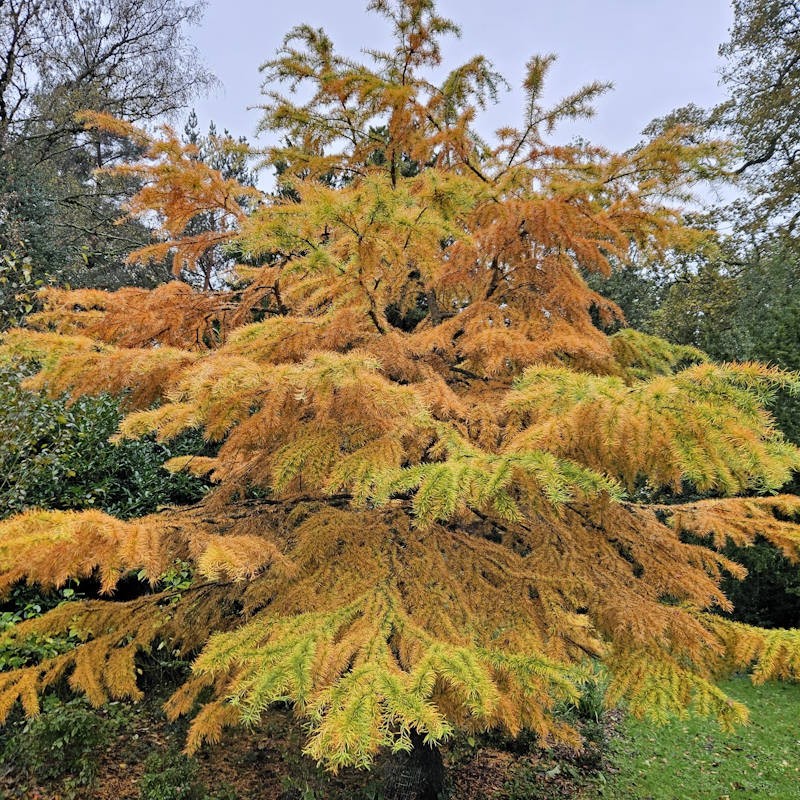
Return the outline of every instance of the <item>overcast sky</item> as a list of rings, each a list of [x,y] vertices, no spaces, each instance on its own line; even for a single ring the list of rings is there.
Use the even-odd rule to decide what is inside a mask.
[[[523,76],[525,63],[532,54],[555,52],[559,57],[551,73],[547,96],[553,101],[591,80],[612,81],[615,88],[598,102],[595,118],[561,130],[559,138],[566,140],[577,135],[618,150],[634,145],[641,130],[652,119],[690,102],[706,107],[720,100],[718,45],[726,39],[732,16],[729,0],[460,0],[439,0],[439,11],[461,25],[462,38],[448,40],[443,50],[445,65],[452,66],[479,52],[488,57],[514,88],[495,109],[489,111],[480,126],[482,132],[519,121],[522,101],[518,88]],[[209,0],[202,28],[192,32],[207,65],[222,81],[222,88],[195,105],[204,130],[210,120],[252,140],[260,112],[247,108],[261,102],[259,65],[274,54],[287,30],[303,22],[326,29],[342,55],[358,56],[362,46],[379,47],[389,44],[385,22],[378,15],[365,13],[366,0]]]

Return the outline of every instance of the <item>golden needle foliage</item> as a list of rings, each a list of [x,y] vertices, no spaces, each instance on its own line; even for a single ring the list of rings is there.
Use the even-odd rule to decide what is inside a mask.
[[[0,677],[0,714],[18,699],[35,714],[37,693],[63,676],[97,704],[109,696],[137,696],[135,654],[164,640],[195,658],[193,675],[167,704],[170,715],[195,713],[187,746],[218,740],[225,725],[254,722],[273,701],[291,701],[311,726],[307,753],[331,767],[368,764],[378,748],[407,749],[414,729],[435,743],[457,728],[531,728],[545,739],[575,740],[575,733],[552,716],[556,703],[577,693],[586,656],[602,659],[611,670],[610,698],[656,718],[693,709],[731,725],[746,715],[713,685],[725,670],[753,667],[757,679],[800,675],[798,633],[749,629],[706,612],[730,606],[718,586],[723,573],[744,574],[713,547],[765,536],[792,558],[800,556],[800,499],[758,496],[777,491],[800,461],[766,410],[776,389],[800,389],[798,377],[755,364],[713,365],[699,352],[628,331],[607,338],[592,320],[620,318],[619,310],[589,289],[582,275],[648,253],[702,246],[707,235],[685,226],[678,205],[694,178],[726,155],[723,144],[691,144],[690,131],[679,127],[622,155],[581,143],[555,147],[545,140],[557,123],[587,114],[602,85],[589,85],[548,110],[541,103],[542,84],[552,57],[531,59],[525,84],[527,103],[520,128],[501,128],[495,145],[481,141],[471,128],[475,112],[490,102],[501,80],[480,56],[434,82],[441,35],[455,30],[427,0],[374,0],[369,7],[389,20],[397,45],[365,66],[338,56],[323,31],[297,27],[265,70],[268,92],[264,126],[285,142],[265,155],[280,171],[280,192],[243,207],[236,199],[246,193],[192,159],[168,130],[163,142],[126,127],[149,150],[143,163],[127,167],[146,181],[131,210],[161,214],[166,240],[138,257],[173,252],[188,264],[219,241],[182,235],[194,214],[213,208],[230,216],[229,238],[259,267],[240,268],[241,287],[204,295],[174,282],[151,292],[49,291],[33,328],[6,334],[1,357],[34,360],[41,366],[30,385],[56,393],[119,392],[131,409],[118,435],[170,437],[196,427],[220,447],[216,456],[174,459],[167,468],[207,473],[219,484],[201,505],[122,523],[103,515],[33,511],[0,524],[0,586],[23,580],[56,587],[71,577],[97,576],[106,595],[130,571],[144,570],[151,582],[177,558],[196,564],[192,588],[113,603],[103,599],[66,604],[3,635],[7,639],[70,630],[83,642],[70,652]],[[713,499],[667,507],[628,499],[687,489],[708,493]]]

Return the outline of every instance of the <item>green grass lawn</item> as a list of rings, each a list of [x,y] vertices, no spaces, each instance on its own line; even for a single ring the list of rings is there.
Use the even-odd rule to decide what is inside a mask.
[[[631,719],[625,722],[621,738],[612,745],[612,760],[616,771],[605,773],[606,784],[599,788],[599,797],[617,800],[777,800],[800,800],[800,685],[780,683],[753,686],[747,678],[734,678],[721,686],[725,691],[748,706],[751,713],[750,725],[727,734],[708,720],[692,718],[662,727]]]

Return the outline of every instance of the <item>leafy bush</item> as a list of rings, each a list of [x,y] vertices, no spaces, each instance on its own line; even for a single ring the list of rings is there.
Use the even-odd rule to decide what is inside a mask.
[[[167,445],[148,439],[109,444],[108,438],[115,433],[121,417],[118,403],[112,396],[84,397],[68,405],[64,399],[53,399],[22,389],[20,382],[26,371],[24,367],[7,365],[0,371],[0,518],[32,507],[63,509],[98,508],[122,519],[149,513],[161,505],[193,502],[203,496],[207,483],[187,474],[168,474],[162,467],[163,462],[174,456],[202,450],[203,445],[200,435],[192,432]]]
[[[43,592],[36,587],[21,584],[14,587],[0,607],[0,636],[17,623],[40,616],[56,606],[83,597],[69,585],[56,592]],[[0,642],[0,672],[38,664],[41,661],[72,649],[81,640],[75,632],[71,631],[58,636],[32,635],[22,641]]]
[[[38,717],[27,720],[7,741],[2,759],[30,772],[40,781],[68,780],[73,785],[90,785],[95,778],[99,764],[99,752],[121,728],[130,721],[128,707],[113,703],[105,715],[91,708],[83,698],[63,702],[55,696],[45,698],[43,711]]]
[[[161,505],[194,502],[202,496],[208,484],[188,474],[169,474],[160,466],[170,457],[203,448],[198,435],[187,434],[168,446],[149,440],[125,441],[116,446],[107,441],[116,431],[121,416],[118,402],[109,395],[82,398],[71,404],[23,389],[20,382],[30,370],[21,364],[0,366],[0,519],[31,507],[62,509],[96,508],[123,518],[152,512]],[[18,622],[40,615],[63,602],[79,599],[79,587],[68,586],[57,592],[43,592],[36,586],[18,585],[0,604],[0,634]],[[71,649],[79,641],[75,635],[38,636],[0,646],[0,671],[28,666]],[[170,588],[185,588],[190,579],[186,565],[177,564],[172,572],[165,574],[163,583]]]
[[[34,275],[30,257],[24,253],[24,245],[21,241],[18,248],[3,248],[0,243],[0,330],[22,324],[26,315],[34,310],[36,291],[46,283],[44,279]]]
[[[730,618],[749,624],[769,628],[800,628],[800,567],[785,557],[779,549],[761,538],[752,547],[727,546],[724,553],[747,568],[748,576],[740,581],[729,578],[724,579],[722,588],[735,607]]]
[[[145,772],[139,783],[140,800],[236,800],[236,794],[229,786],[222,786],[211,794],[199,780],[197,774],[198,770],[195,762],[179,754],[152,754],[145,763]]]

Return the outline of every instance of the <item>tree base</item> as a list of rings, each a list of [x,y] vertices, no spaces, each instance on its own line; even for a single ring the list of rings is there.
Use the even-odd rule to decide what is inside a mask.
[[[401,753],[392,757],[385,766],[383,779],[383,797],[387,800],[440,800],[444,786],[444,767],[440,751],[436,746],[426,745],[423,736],[413,730],[411,734],[413,749],[410,753]]]

